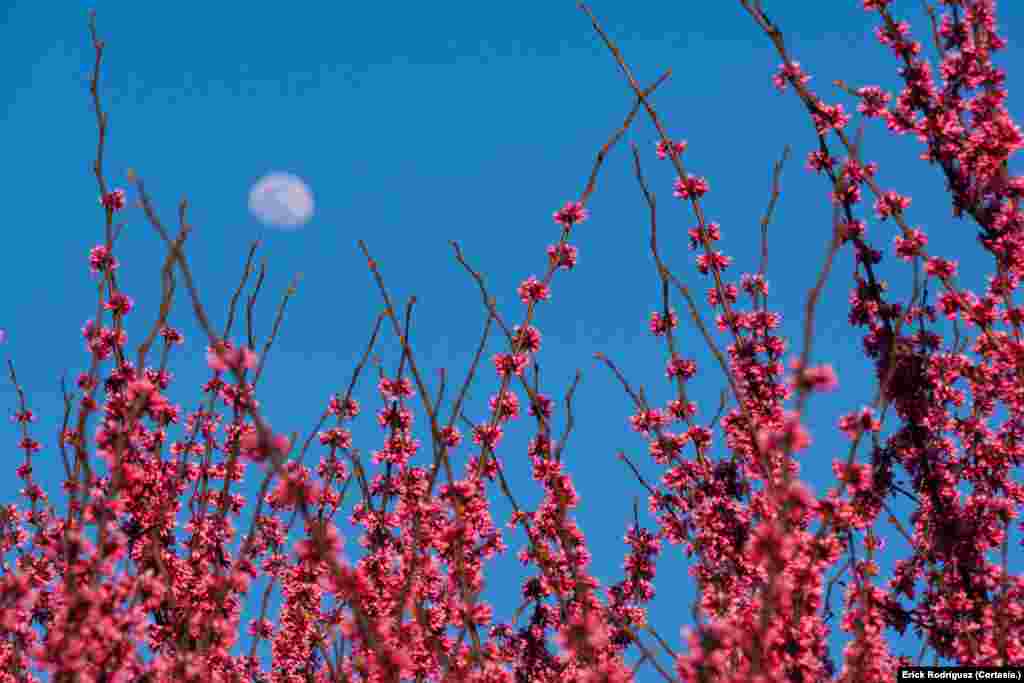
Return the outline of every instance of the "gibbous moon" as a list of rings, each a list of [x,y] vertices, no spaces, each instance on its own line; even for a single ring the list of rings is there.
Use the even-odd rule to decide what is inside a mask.
[[[301,179],[289,173],[275,172],[263,177],[253,185],[249,195],[249,211],[263,223],[284,229],[295,229],[302,226],[311,218],[314,211],[314,203],[311,191]]]

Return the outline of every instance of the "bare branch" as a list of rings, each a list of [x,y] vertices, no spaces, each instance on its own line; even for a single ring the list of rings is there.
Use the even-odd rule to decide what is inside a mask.
[[[250,247],[239,284],[230,301],[227,320],[224,332],[222,336],[225,339],[229,338],[235,317],[237,303],[242,292],[252,272],[253,260],[256,251],[260,244],[260,240],[255,240]]]
[[[779,161],[773,167],[771,193],[768,205],[764,215],[761,220],[761,260],[758,272],[762,277],[766,276],[768,261],[768,228],[780,194],[780,179],[782,169],[791,152],[790,146],[786,145]],[[767,295],[762,299],[762,308],[766,310],[767,306]]]

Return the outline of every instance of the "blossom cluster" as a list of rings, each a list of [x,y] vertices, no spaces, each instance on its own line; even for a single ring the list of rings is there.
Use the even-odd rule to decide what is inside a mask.
[[[167,321],[175,288],[165,285],[157,321],[139,336],[135,300],[120,287],[113,218],[126,212],[128,190],[106,190],[101,163],[106,118],[95,101],[101,143],[96,169],[107,233],[85,260],[100,299],[81,331],[90,366],[66,393],[67,412],[54,444],[33,437],[36,417],[15,377],[19,499],[0,508],[0,683],[42,680],[118,683],[294,683],[432,681],[483,683],[627,683],[641,664],[665,680],[690,682],[887,681],[912,658],[893,652],[887,634],[913,630],[937,657],[967,665],[1024,664],[1024,577],[1009,574],[1005,550],[1024,503],[1024,486],[1011,475],[1023,462],[1024,309],[1013,302],[1024,275],[1024,177],[1010,175],[1008,161],[1024,142],[1006,107],[1005,75],[991,60],[1003,47],[992,0],[946,0],[933,34],[942,61],[934,70],[888,0],[862,0],[879,22],[876,39],[895,56],[904,87],[895,97],[873,85],[849,90],[859,115],[918,139],[948,185],[955,214],[973,219],[995,270],[982,294],[959,285],[957,261],[929,254],[926,229],[911,225],[912,198],[878,185],[879,164],[864,160],[845,132],[853,114],[821,100],[758,3],[742,3],[781,55],[774,85],[801,98],[817,135],[806,167],[828,181],[822,190],[838,211],[823,283],[835,250],[850,248],[856,258],[847,316],[879,383],[875,400],[851,404],[834,427],[850,445],[849,453],[831,458],[835,485],[818,495],[799,479],[801,461],[815,444],[804,418],[808,403],[840,382],[830,364],[811,364],[813,312],[820,284],[808,294],[806,339],[798,350],[785,337],[763,267],[747,273],[726,252],[722,225],[708,219],[711,183],[683,167],[689,143],[669,138],[652,107],[660,137],[654,154],[674,167],[673,193],[686,213],[692,274],[707,286],[702,310],[658,252],[654,204],[636,155],[637,176],[652,213],[650,244],[663,294],[646,327],[664,355],[656,367],[672,398],[654,404],[602,355],[632,404],[626,418],[659,476],[649,480],[624,451],[620,459],[648,493],[646,513],[625,526],[622,575],[606,585],[592,571],[590,546],[575,515],[581,500],[572,476],[573,382],[560,409],[540,384],[541,318],[561,277],[570,276],[592,220],[587,203],[610,139],[582,196],[553,211],[555,241],[537,255],[545,267],[521,279],[510,320],[456,246],[456,254],[483,292],[488,320],[503,331],[502,349],[486,360],[482,341],[465,383],[446,404],[444,388],[433,394],[376,262],[361,243],[386,307],[346,392],[329,396],[317,428],[304,440],[269,425],[257,387],[277,326],[261,347],[231,336],[237,294],[223,331],[211,327],[182,252],[188,226],[174,239],[163,228],[141,181],[134,179],[138,205],[168,247],[163,273],[181,272],[206,346],[207,378],[191,411],[170,401],[175,376],[167,369],[185,335]],[[675,648],[647,617],[666,547],[688,555],[699,598]],[[516,613],[502,616],[483,597],[494,563],[514,534],[522,539]],[[692,321],[726,377],[720,408],[690,399],[695,377],[710,369],[681,344]],[[353,397],[384,324],[403,349],[396,368],[377,367],[375,393],[365,407]],[[880,269],[909,263],[937,296],[895,301]],[[512,467],[527,468],[540,492],[531,508],[522,506],[504,475]],[[479,370],[497,387],[474,422],[463,401]],[[889,545],[880,520],[892,523],[908,549],[883,579],[878,558]],[[66,477],[58,491],[34,479],[35,460],[60,457]],[[868,217],[898,228],[891,255],[868,242]],[[369,449],[356,448],[354,423],[362,417],[377,432]],[[511,452],[504,437],[515,428],[531,432],[526,453]],[[892,511],[897,496],[916,503],[906,525]],[[834,622],[832,588],[845,578],[840,618]],[[103,46],[91,24],[96,59],[93,86],[98,82]],[[837,629],[848,636],[839,662],[831,648]],[[252,477],[261,482],[256,501],[240,493]],[[499,496],[512,511],[507,520],[495,516]],[[629,77],[640,107],[647,95]],[[687,300],[676,310],[672,290]]]

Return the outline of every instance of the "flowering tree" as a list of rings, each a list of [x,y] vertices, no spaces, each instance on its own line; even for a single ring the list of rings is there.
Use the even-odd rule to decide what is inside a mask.
[[[1009,536],[1024,495],[1010,470],[1024,461],[1024,309],[1013,301],[1024,267],[1024,177],[1011,176],[1007,162],[1024,140],[1005,109],[1005,75],[991,59],[1007,43],[995,30],[994,0],[943,0],[943,14],[929,8],[938,75],[888,0],[863,0],[906,85],[895,98],[877,87],[842,88],[864,118],[879,118],[892,134],[914,134],[923,145],[922,159],[942,171],[956,216],[974,221],[994,267],[986,292],[974,293],[957,284],[957,262],[929,254],[925,232],[909,224],[910,198],[877,185],[877,164],[863,158],[845,107],[822,100],[758,0],[739,3],[779,52],[775,86],[800,98],[815,128],[818,148],[806,160],[836,207],[827,256],[806,302],[803,339],[787,370],[779,314],[769,308],[766,234],[779,190],[780,161],[762,228],[762,259],[757,270],[732,277],[732,259],[716,248],[722,233],[701,206],[712,184],[684,167],[687,144],[670,136],[648,97],[670,74],[644,88],[587,6],[581,5],[636,96],[634,109],[599,152],[583,194],[553,213],[559,240],[547,247],[544,272],[524,278],[517,292],[523,306],[514,319],[501,314],[482,276],[453,242],[455,257],[480,289],[486,323],[470,372],[450,399],[445,378],[432,390],[410,340],[412,300],[400,310],[366,244],[359,243],[384,307],[346,392],[336,394],[306,440],[273,431],[255,393],[292,287],[259,354],[250,319],[263,272],[248,299],[246,339],[231,341],[239,300],[253,273],[254,243],[222,330],[212,326],[184,252],[190,233],[186,202],[179,205],[177,234],[167,230],[140,177],[128,174],[139,208],[166,246],[160,308],[132,357],[126,324],[134,302],[118,285],[117,240],[129,193],[109,187],[102,163],[107,126],[98,88],[104,45],[90,21],[95,57],[91,92],[99,131],[95,172],[106,231],[88,259],[98,290],[98,310],[82,329],[91,365],[68,391],[57,444],[65,472],[63,511],[33,477],[34,416],[10,364],[18,399],[23,501],[0,508],[0,553],[7,557],[0,580],[0,681],[36,681],[39,670],[62,682],[265,681],[630,681],[642,670],[668,681],[884,681],[914,659],[891,653],[885,634],[912,628],[935,656],[969,665],[1024,665],[1024,578],[1008,573]],[[645,529],[637,514],[624,535],[630,548],[621,581],[605,587],[590,573],[587,541],[572,515],[579,498],[562,460],[574,423],[570,386],[562,428],[556,435],[553,400],[541,391],[537,361],[542,345],[534,314],[577,263],[576,237],[605,156],[642,112],[660,133],[655,155],[677,171],[673,195],[693,209],[690,243],[723,347],[698,303],[659,252],[655,194],[645,181],[639,149],[632,148],[636,180],[649,209],[650,249],[663,293],[649,330],[665,342],[664,374],[677,395],[665,407],[653,406],[608,357],[599,356],[636,407],[629,419],[663,474],[652,482],[623,454],[624,463],[647,492],[654,525]],[[815,306],[840,248],[857,255],[848,317],[876,371],[878,392],[872,406],[850,411],[836,426],[850,438],[848,457],[835,463],[836,486],[818,498],[798,480],[797,455],[811,443],[802,416],[812,395],[838,385],[829,365],[811,365]],[[679,651],[645,618],[664,541],[692,555],[699,598]],[[168,401],[169,362],[184,337],[167,319],[181,283],[208,343],[209,376],[199,408],[185,415]],[[673,297],[684,302],[730,388],[712,428],[700,426],[687,387],[699,368],[679,343]],[[394,335],[402,350],[395,372],[379,371],[377,420],[384,438],[366,458],[346,426],[362,412],[353,394],[381,333]],[[481,598],[489,563],[506,550],[500,523],[525,531],[520,608],[500,617]],[[910,300],[895,302],[878,274],[885,254],[867,236],[865,201],[878,219],[898,225],[894,256],[914,269]],[[506,347],[490,359],[500,383],[487,416],[475,422],[462,409],[493,329]],[[911,548],[886,579],[875,562],[886,541],[875,530],[883,513]],[[851,637],[838,666],[829,658],[831,590],[846,576],[841,630]],[[499,457],[504,429],[525,410],[535,429],[526,457]],[[519,505],[504,472],[528,464],[544,498],[532,511]],[[345,511],[364,551],[356,562],[347,560],[337,519]],[[271,579],[248,625],[241,619],[251,583],[261,575]],[[248,502],[236,490],[251,469],[260,476],[259,498]],[[916,505],[907,525],[897,519],[890,502],[900,495]],[[494,497],[506,498],[514,512],[507,521],[492,516]],[[241,534],[232,521],[248,508],[253,523]],[[262,640],[270,641],[270,662],[255,657]],[[273,590],[283,595],[277,615],[268,610]],[[910,491],[893,477],[906,471]]]

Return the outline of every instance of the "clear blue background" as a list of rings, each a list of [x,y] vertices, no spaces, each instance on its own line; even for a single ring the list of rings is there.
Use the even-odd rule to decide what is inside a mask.
[[[583,13],[570,0],[514,3],[295,3],[288,5],[181,2],[169,5],[104,1],[97,3],[99,32],[107,42],[101,94],[110,119],[106,167],[110,186],[127,186],[126,169],[140,172],[168,225],[181,198],[188,197],[194,231],[187,250],[206,307],[220,329],[250,241],[264,235],[268,273],[257,315],[258,335],[267,335],[281,294],[296,272],[304,274],[258,392],[267,415],[278,431],[308,433],[332,392],[344,389],[382,304],[355,243],[365,238],[397,302],[418,296],[412,339],[421,368],[447,368],[452,386],[462,381],[485,318],[476,286],[454,260],[448,240],[458,240],[512,322],[524,315],[514,290],[521,280],[546,268],[545,247],[559,235],[550,212],[581,193],[597,151],[632,107],[633,95]],[[0,25],[4,223],[7,259],[0,275],[0,323],[9,333],[0,355],[13,359],[38,421],[32,433],[47,446],[35,460],[37,480],[56,492],[61,471],[53,436],[62,414],[58,378],[88,367],[79,328],[96,310],[86,254],[102,237],[102,217],[91,169],[97,132],[87,89],[93,58],[83,3],[6,2]],[[770,240],[771,307],[784,315],[784,330],[799,351],[803,302],[821,264],[832,223],[827,183],[802,168],[817,139],[797,97],[777,94],[770,79],[780,59],[739,3],[594,2],[593,8],[645,85],[671,66],[674,74],[653,99],[672,137],[688,139],[687,167],[711,182],[705,210],[722,225],[724,252],[736,258],[729,280],[757,270],[761,216],[768,200],[771,168],[786,143],[793,147]],[[582,497],[578,518],[594,555],[593,572],[606,586],[619,580],[634,496],[647,497],[615,455],[622,448],[655,477],[644,442],[628,429],[629,399],[592,353],[604,352],[657,404],[673,396],[663,374],[665,347],[646,330],[649,313],[660,306],[660,287],[648,249],[648,215],[624,143],[607,160],[590,203],[592,218],[578,229],[579,266],[555,278],[552,302],[539,307],[544,391],[560,400],[578,367],[584,373],[575,404],[577,426],[564,459]],[[856,2],[776,2],[766,4],[821,97],[856,108],[830,81],[898,88],[895,60],[872,37],[877,20]],[[840,254],[819,310],[814,359],[835,365],[842,388],[812,401],[808,419],[816,443],[801,456],[803,476],[819,494],[832,485],[831,460],[846,456],[846,439],[834,428],[837,416],[874,400],[874,375],[846,321],[852,253]],[[866,128],[864,158],[880,162],[879,184],[914,197],[908,220],[926,228],[932,254],[960,259],[963,285],[980,291],[992,264],[975,241],[975,226],[952,219],[941,173],[916,159],[922,147],[872,121]],[[696,272],[684,232],[694,224],[689,207],[671,198],[671,168],[654,157],[655,131],[642,115],[624,140],[640,145],[649,184],[659,197],[662,249],[672,269],[702,297],[710,282]],[[122,288],[138,302],[128,327],[133,351],[154,319],[164,247],[138,210],[131,210],[117,250]],[[318,214],[301,232],[263,232],[246,210],[248,188],[272,169],[303,176],[315,193]],[[682,551],[669,546],[660,560],[652,621],[676,648],[694,595]],[[170,396],[190,412],[206,375],[204,346],[182,289],[170,318],[188,337],[170,363],[177,377]],[[695,329],[683,318],[681,344],[702,368],[690,391],[700,402],[699,421],[710,421],[725,383]],[[503,619],[512,613],[521,573],[514,553],[526,542],[518,532],[506,536],[511,551],[488,570],[487,596]],[[540,499],[525,456],[526,423],[521,420],[500,451],[515,493],[528,508]],[[890,257],[895,225],[869,220],[869,242],[888,253],[879,270],[899,297],[908,293],[912,269]],[[368,453],[382,442],[372,414],[380,403],[370,380],[358,392],[365,414],[356,424],[356,445]],[[998,14],[1012,41],[999,60],[1013,75],[1024,59],[1012,36],[1024,29],[1024,6],[1006,1]],[[481,422],[497,382],[488,366],[473,390],[469,414]],[[919,2],[895,3],[934,55]],[[390,374],[399,358],[389,334],[378,351]],[[20,483],[11,475],[0,480],[0,501],[14,501]],[[914,638],[893,641],[896,654],[918,654]],[[20,460],[15,429],[9,426],[9,466]],[[16,396],[5,382],[2,405],[13,412]],[[498,501],[497,524],[507,521],[507,505]],[[502,348],[494,335],[487,357]]]

